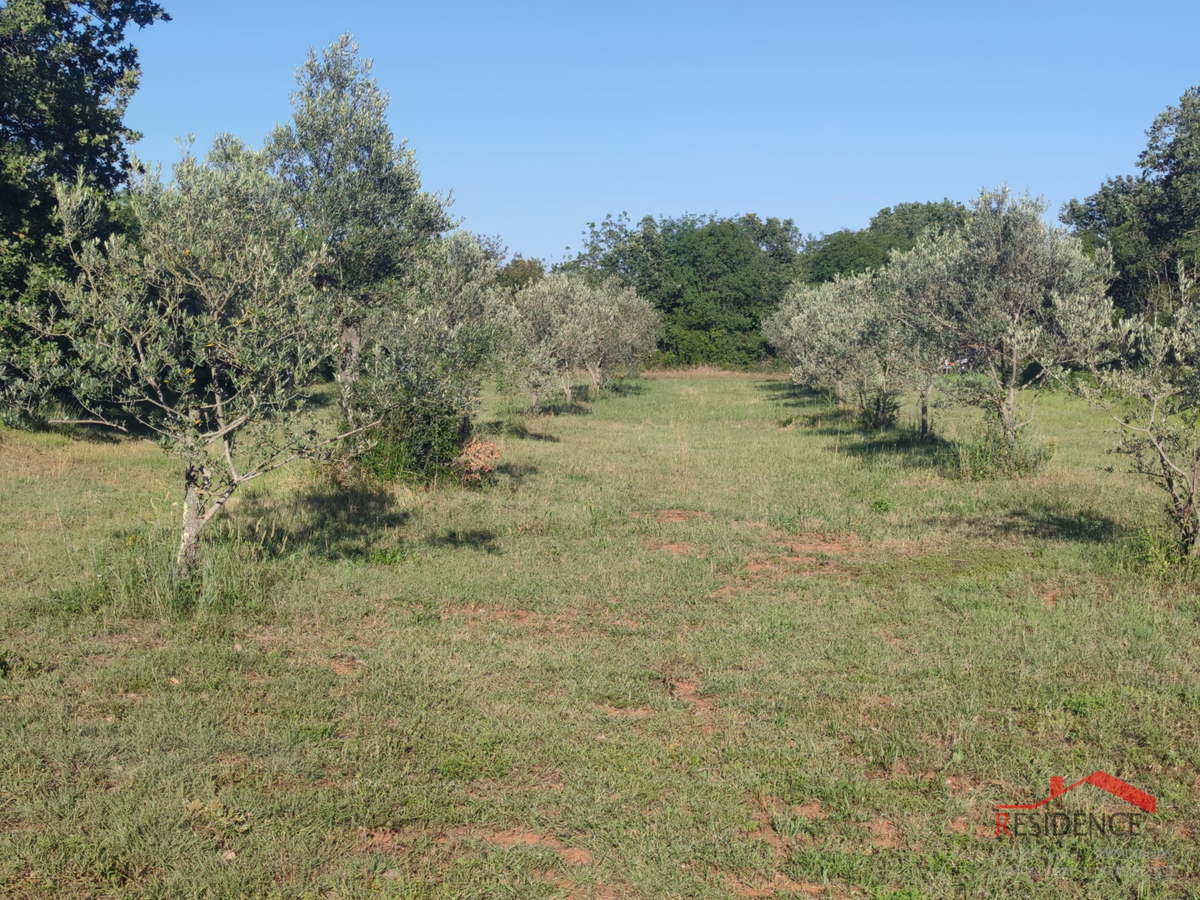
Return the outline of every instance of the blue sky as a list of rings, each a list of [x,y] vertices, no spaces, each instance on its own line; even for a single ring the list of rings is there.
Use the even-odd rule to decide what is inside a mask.
[[[351,31],[391,99],[390,124],[415,150],[426,189],[455,193],[454,211],[472,231],[501,236],[512,251],[556,261],[590,221],[625,210],[633,216],[709,212],[791,217],[805,234],[864,227],[878,209],[901,202],[968,198],[1001,182],[1046,197],[1052,208],[1094,191],[1106,176],[1132,173],[1153,117],[1200,80],[1194,41],[1200,29],[1200,3],[1035,2],[972,5],[959,2],[716,3],[700,2],[519,3],[226,0],[160,0],[174,19],[133,34],[144,72],[126,122],[146,135],[134,150],[143,158],[168,163],[180,157],[175,137],[193,133],[202,148],[224,130],[257,145],[276,123],[288,119],[295,71],[310,50]]]

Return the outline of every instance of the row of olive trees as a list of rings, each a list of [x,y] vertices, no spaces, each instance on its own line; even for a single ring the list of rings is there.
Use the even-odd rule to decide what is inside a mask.
[[[917,390],[922,396],[922,431],[929,432],[928,402],[935,385],[957,403],[983,409],[1004,444],[1014,447],[1032,417],[1032,403],[1024,410],[1017,400],[1024,391],[1036,395],[1057,367],[1084,363],[1077,340],[1081,317],[1090,326],[1111,316],[1111,304],[1106,297],[1107,271],[1103,261],[1087,257],[1076,238],[1043,222],[1043,203],[1002,190],[980,194],[960,229],[925,235],[909,253],[893,253],[883,269],[819,285],[796,285],[766,330],[768,337],[794,365],[796,379],[853,401],[871,427],[892,425],[904,394]],[[945,359],[970,359],[969,377],[935,378]]]
[[[661,333],[661,315],[634,290],[611,281],[593,285],[579,275],[552,274],[517,292],[514,298],[514,325],[517,345],[522,351],[521,373],[532,398],[532,407],[537,408],[543,396],[557,384],[569,401],[574,373],[586,369],[596,390],[602,389],[619,368],[628,373],[636,372],[654,350]]]
[[[929,433],[928,402],[935,389],[955,403],[981,409],[999,451],[1016,464],[1025,431],[1032,421],[1038,392],[1055,383],[1109,413],[1122,436],[1118,451],[1130,456],[1134,468],[1167,492],[1169,513],[1185,555],[1200,555],[1200,292],[1193,274],[1181,268],[1173,316],[1136,315],[1122,319],[1106,292],[1112,275],[1104,252],[1089,257],[1076,237],[1044,223],[1042,203],[1001,190],[981,193],[959,230],[925,235],[909,253],[893,253],[883,269],[817,286],[797,285],[765,330],[769,340],[793,363],[795,379],[853,404],[869,426],[892,425],[903,397],[914,390],[921,396],[922,432]],[[969,372],[937,378],[945,360],[970,359]]]
[[[427,474],[454,461],[467,439],[485,378],[522,371],[535,383],[550,368],[560,377],[586,366],[599,386],[615,365],[634,366],[652,349],[657,316],[629,289],[575,287],[555,299],[562,314],[545,321],[496,282],[503,255],[493,243],[452,229],[445,199],[422,190],[413,154],[394,139],[386,121],[387,101],[347,35],[310,59],[297,75],[293,120],[273,133],[259,152],[230,137],[220,137],[203,160],[187,151],[168,179],[137,166],[115,204],[85,179],[58,186],[58,214],[74,277],[46,271],[46,292],[55,301],[10,303],[4,314],[37,346],[36,366],[24,364],[22,390],[8,392],[7,418],[92,424],[151,439],[183,462],[184,494],[177,566],[186,572],[199,560],[201,531],[244,484],[301,457],[351,460],[380,475]],[[313,413],[332,391],[341,417]],[[63,418],[47,416],[51,399],[71,411]]]

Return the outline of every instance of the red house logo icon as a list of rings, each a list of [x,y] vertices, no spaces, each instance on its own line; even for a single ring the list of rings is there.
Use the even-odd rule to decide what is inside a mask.
[[[1043,833],[1057,835],[1072,833],[1110,833],[1137,834],[1140,820],[1136,813],[1118,813],[1097,818],[1094,814],[1045,813],[1041,819],[1027,812],[1006,813],[1001,810],[1028,811],[1039,810],[1055,799],[1086,783],[1099,788],[1148,814],[1157,814],[1157,802],[1155,797],[1104,771],[1098,771],[1068,786],[1063,777],[1056,776],[1050,777],[1050,795],[1038,802],[1029,804],[1002,804],[996,806],[996,836],[1014,836],[1014,827],[1018,834],[1039,835]],[[1022,825],[1033,830],[1020,832]],[[1086,828],[1086,832],[1079,832],[1080,827]]]

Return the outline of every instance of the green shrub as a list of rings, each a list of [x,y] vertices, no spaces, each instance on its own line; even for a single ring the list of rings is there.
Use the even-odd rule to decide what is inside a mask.
[[[471,434],[471,421],[458,409],[409,409],[397,410],[386,417],[376,432],[377,441],[361,458],[358,464],[362,471],[382,481],[428,483],[455,472],[456,462]]]
[[[166,527],[142,529],[95,551],[93,567],[85,583],[68,592],[60,601],[70,608],[82,610],[108,609],[118,615],[172,619],[207,613],[260,612],[273,606],[279,584],[287,578],[288,562],[265,554],[262,543],[250,540],[224,522],[226,527],[216,532],[199,565],[181,575],[175,561],[179,537]]]
[[[965,481],[984,480],[998,476],[1007,477],[1016,477],[1034,474],[1054,456],[1055,442],[1036,443],[1023,433],[1018,433],[1014,439],[1006,436],[1000,428],[988,422],[978,436],[971,440],[956,442],[951,445],[954,453],[953,465],[959,476]]]

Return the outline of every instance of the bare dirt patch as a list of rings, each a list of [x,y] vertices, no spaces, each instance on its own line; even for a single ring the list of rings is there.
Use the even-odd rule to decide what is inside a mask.
[[[872,838],[871,842],[873,847],[887,849],[899,847],[901,843],[898,830],[894,824],[880,818],[877,818],[867,823],[866,827]]]
[[[819,820],[828,817],[828,811],[824,809],[820,800],[816,799],[811,799],[802,804],[792,807],[791,811],[792,815],[805,818],[811,820]]]
[[[518,830],[498,831],[484,829],[470,835],[491,844],[506,848],[521,846],[534,846],[547,848],[553,850],[570,866],[589,865],[593,860],[593,854],[586,849],[567,847],[552,834],[540,834],[536,832],[523,832]]]
[[[950,833],[970,835],[977,841],[988,840],[994,836],[991,829],[979,812],[957,817],[946,826],[946,830]]]
[[[711,514],[703,511],[696,511],[677,509],[665,509],[657,512],[654,517],[658,522],[667,523],[675,523],[684,522],[690,519],[697,518],[712,519]]]
[[[608,715],[616,717],[623,717],[640,718],[652,715],[653,710],[648,707],[623,707],[603,706]]]
[[[772,549],[753,553],[745,568],[746,573],[752,581],[780,578],[791,575],[829,575],[852,580],[856,576],[845,564],[846,559],[862,553],[864,549],[862,542],[853,533],[832,537],[817,535],[800,538],[788,537],[774,531],[775,545]]]
[[[328,660],[326,665],[338,675],[344,677],[358,673],[365,664],[363,661],[355,657],[342,655]]]
[[[593,860],[593,853],[586,849],[567,846],[553,834],[521,829],[493,829],[462,826],[445,829],[432,839],[434,843],[445,846],[458,847],[471,841],[481,842],[505,849],[520,847],[537,847],[552,850],[569,866],[589,865]],[[359,829],[360,834],[376,835],[374,842],[366,846],[381,849],[387,846],[402,846],[406,836],[383,829]]]
[[[975,789],[976,785],[971,779],[965,777],[950,775],[945,778],[945,783],[948,789],[952,793],[964,793],[969,792]]]
[[[580,884],[564,877],[559,873],[552,871],[546,873],[547,879],[553,883],[555,887],[567,892],[565,900],[609,900],[616,900],[620,895],[612,888],[602,884],[597,884],[593,887]]]
[[[645,543],[646,548],[653,551],[663,551],[680,556],[693,556],[704,558],[704,554],[702,554],[694,544],[687,542],[665,542],[655,539],[648,539]]]
[[[373,828],[359,827],[356,831],[356,837],[354,852],[361,854],[374,852],[393,853],[404,851],[412,842],[412,835],[385,828]]]
[[[675,698],[683,701],[692,707],[693,711],[698,714],[710,714],[716,711],[719,705],[719,701],[717,697],[701,695],[695,682],[685,680],[676,682],[671,685],[671,695]]]
[[[778,872],[771,881],[758,880],[746,882],[732,875],[726,875],[730,889],[738,898],[769,898],[784,894],[808,896],[820,896],[825,894],[825,887],[813,883],[797,882]]]

